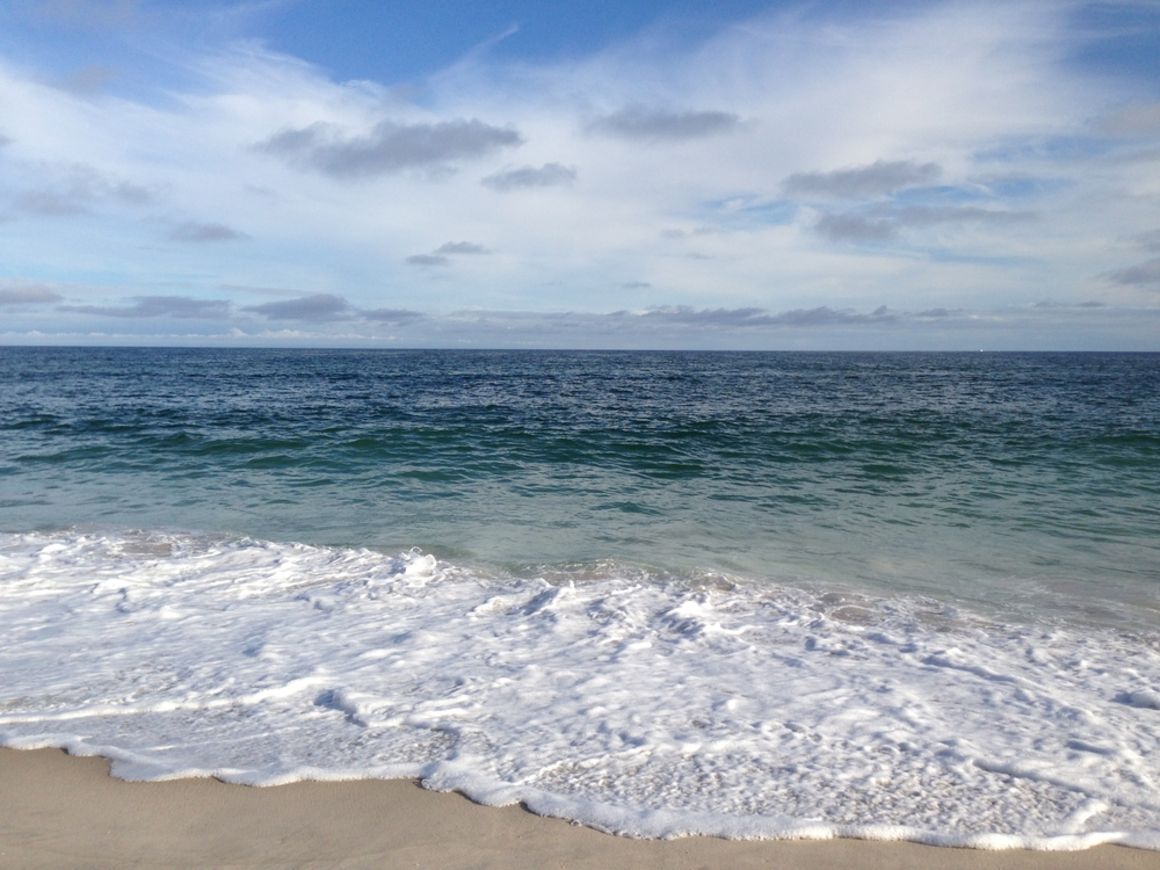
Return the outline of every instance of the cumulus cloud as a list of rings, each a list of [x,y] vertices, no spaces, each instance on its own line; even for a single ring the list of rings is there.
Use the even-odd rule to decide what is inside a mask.
[[[76,305],[59,307],[61,311],[107,317],[130,318],[153,318],[166,317],[180,319],[222,319],[230,314],[230,302],[223,300],[198,299],[185,296],[131,296],[132,305],[125,306]]]
[[[893,322],[899,318],[884,306],[880,306],[868,314],[847,310],[835,310],[825,305],[813,308],[789,310],[773,316],[770,321],[779,325],[794,326],[814,326],[860,324],[877,324]]]
[[[763,309],[754,307],[699,309],[683,305],[676,306],[660,306],[647,309],[638,316],[648,319],[677,323],[711,326],[744,326],[765,325],[770,322],[769,316]]]
[[[18,285],[0,286],[0,305],[40,304],[60,301],[64,298],[57,292],[48,286],[37,284],[30,284],[26,285]]]
[[[888,241],[897,237],[897,228],[893,222],[885,219],[876,219],[850,214],[824,214],[814,226],[815,231],[829,240],[839,242],[868,243]]]
[[[243,308],[243,311],[252,312],[267,318],[277,320],[287,320],[318,321],[344,319],[350,316],[351,307],[345,298],[332,294],[318,293],[302,296],[295,299],[260,304]]]
[[[335,178],[354,179],[394,173],[409,169],[441,167],[459,160],[483,157],[501,149],[519,146],[524,142],[517,130],[487,124],[477,119],[459,120],[434,123],[404,124],[391,121],[382,121],[367,135],[348,136],[334,125],[319,122],[304,128],[283,130],[258,145],[259,150],[282,157],[299,167],[312,169]]]
[[[1076,303],[1068,302],[1060,302],[1049,299],[1045,299],[1032,304],[1031,308],[1038,310],[1049,310],[1057,312],[1061,311],[1065,312],[1070,311],[1089,309],[1104,309],[1109,307],[1106,303],[1098,301],[1085,301]]]
[[[1047,297],[1087,300],[1101,281],[1110,302],[1144,295],[1140,261],[1160,256],[1160,248],[1135,248],[1134,235],[1159,227],[1148,210],[1158,184],[1151,164],[1113,165],[1108,149],[1145,150],[1137,139],[1102,132],[1094,121],[1111,108],[1146,102],[1137,85],[1069,62],[1079,36],[1064,5],[968,3],[911,5],[887,16],[771,7],[743,26],[706,30],[689,50],[676,41],[662,52],[649,35],[549,62],[488,51],[426,77],[419,101],[381,82],[339,82],[322,68],[253,43],[214,44],[218,30],[154,59],[148,78],[124,65],[117,98],[94,103],[45,85],[88,60],[119,62],[108,52],[46,57],[34,76],[17,63],[0,65],[0,89],[13,107],[0,126],[16,142],[0,151],[0,207],[19,236],[20,255],[74,303],[129,304],[106,296],[150,292],[233,297],[239,325],[299,328],[335,344],[356,331],[374,332],[376,305],[424,309],[424,285],[438,278],[440,306],[596,310],[661,301],[685,302],[701,313],[681,327],[679,317],[566,318],[571,334],[616,334],[605,344],[631,346],[638,335],[698,343],[697,323],[735,319],[721,347],[740,334],[754,347],[765,317],[776,345],[792,331],[772,332],[776,311],[870,312],[881,299],[928,316],[927,333],[959,327],[967,316],[934,318],[935,305],[981,311]],[[164,178],[165,210],[150,223],[127,215],[133,192],[72,195],[64,167],[80,162],[135,183]],[[345,294],[331,325],[263,320],[279,311],[242,313],[242,305],[285,302],[318,288]],[[254,235],[245,245],[155,243],[186,217],[209,218]],[[16,199],[43,214],[111,213],[109,221],[54,219],[51,227],[21,225]],[[233,280],[275,288],[301,275],[303,292],[245,297],[220,288]],[[441,238],[485,244],[498,253],[487,259],[440,251]],[[340,275],[377,275],[375,284],[342,290],[332,282]],[[458,334],[433,330],[430,342],[472,341],[469,327]],[[232,256],[205,258],[190,272],[189,254],[226,248]],[[645,277],[674,296],[621,285]],[[1147,110],[1117,123],[1136,129],[1150,124]],[[148,276],[185,282],[140,290]],[[1129,321],[1138,345],[1157,341]],[[767,305],[771,310],[737,314],[737,305]],[[80,287],[99,271],[104,287]],[[1119,341],[1112,329],[1090,340]],[[1090,146],[1062,148],[1072,138]]]
[[[634,141],[653,142],[677,142],[702,138],[732,131],[740,125],[740,119],[732,113],[710,110],[676,112],[633,106],[594,119],[588,126],[590,131]]]
[[[1116,284],[1131,286],[1140,286],[1152,289],[1160,289],[1160,256],[1132,266],[1107,273],[1106,277]]]
[[[491,254],[490,250],[481,244],[465,241],[448,241],[429,253],[416,254],[406,257],[406,262],[411,265],[426,267],[436,267],[449,265],[452,257],[464,255],[470,256]]]
[[[397,325],[408,323],[427,316],[421,312],[406,309],[384,308],[361,310],[361,315],[366,319],[383,323]]]
[[[234,293],[253,294],[265,296],[273,296],[281,298],[304,295],[302,290],[294,290],[287,288],[246,284],[226,283],[217,284],[217,289]]]
[[[169,238],[174,241],[196,243],[219,242],[235,240],[241,240],[249,238],[246,234],[219,223],[184,222],[174,227],[169,234]]]
[[[662,230],[660,234],[662,238],[675,239],[689,239],[720,234],[722,231],[720,227],[712,226],[698,226],[691,229],[675,228],[670,228]],[[732,211],[728,206],[725,211]]]
[[[1108,324],[1135,319],[1151,323],[1160,317],[1160,308],[1125,309],[1089,303],[1065,304],[1052,303],[991,309],[933,308],[917,311],[893,310],[882,304],[869,311],[820,305],[772,312],[760,307],[708,308],[674,305],[599,313],[574,311],[470,310],[433,318],[442,337],[460,337],[478,343],[499,339],[536,345],[568,336],[596,339],[593,346],[616,346],[627,338],[646,346],[687,346],[694,344],[716,347],[762,346],[779,345],[784,341],[831,342],[841,335],[858,347],[871,336],[906,336],[922,347],[931,330],[1011,330],[1035,323],[1038,328],[1050,328],[1053,324],[1098,323]]]
[[[889,194],[908,187],[919,186],[932,183],[941,176],[941,167],[934,163],[919,163],[912,161],[879,161],[869,165],[823,172],[794,173],[783,181],[783,191],[789,196],[840,198],[863,198]]]
[[[577,179],[577,172],[575,168],[553,162],[544,164],[540,167],[526,166],[500,172],[481,179],[483,185],[499,192],[507,192],[515,190],[570,185]]]
[[[406,257],[406,262],[411,265],[427,267],[436,266],[444,266],[450,264],[450,258],[444,255],[438,254],[417,254]]]
[[[687,306],[663,306],[647,309],[637,316],[642,318],[673,323],[718,327],[801,327],[894,322],[898,317],[882,306],[867,314],[846,310],[837,310],[824,306],[807,309],[794,309],[772,314],[761,308],[754,307],[698,309]]]
[[[446,242],[432,252],[436,255],[477,255],[491,253],[488,249],[482,245],[470,242],[462,241],[458,242]]]
[[[974,206],[884,206],[857,213],[826,213],[814,225],[815,232],[832,241],[858,244],[888,241],[899,237],[899,229],[909,227],[920,228],[944,224],[960,224],[969,223],[999,225],[1014,224],[1034,220],[1037,216],[1034,212],[990,209]]]

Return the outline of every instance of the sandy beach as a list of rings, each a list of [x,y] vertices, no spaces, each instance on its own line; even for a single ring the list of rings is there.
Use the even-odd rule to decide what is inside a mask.
[[[0,751],[0,865],[7,867],[199,866],[260,867],[285,866],[392,867],[609,867],[918,868],[1160,868],[1160,853],[1113,846],[1069,853],[1015,851],[993,852],[850,840],[815,842],[746,842],[704,838],[646,842],[611,836],[557,820],[538,817],[518,807],[494,808],[476,805],[460,795],[430,792],[409,781],[366,781],[339,783],[301,783],[270,788],[248,788],[206,779],[131,784],[109,777],[105,760],[71,757],[58,750]]]

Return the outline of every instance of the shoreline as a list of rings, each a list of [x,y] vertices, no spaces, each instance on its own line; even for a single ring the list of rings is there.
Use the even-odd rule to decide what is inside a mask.
[[[1110,844],[1076,852],[970,850],[896,842],[849,840],[747,841],[697,837],[663,841],[617,837],[557,819],[538,816],[518,806],[497,808],[478,805],[459,794],[428,791],[411,780],[307,782],[264,788],[227,784],[210,778],[134,783],[111,778],[106,759],[75,757],[56,749],[18,750],[0,748],[0,863],[7,867],[171,866],[509,867],[515,865],[575,868],[621,866],[679,868],[714,866],[780,868],[930,868],[1007,870],[1098,867],[1142,870],[1160,865],[1160,853]]]

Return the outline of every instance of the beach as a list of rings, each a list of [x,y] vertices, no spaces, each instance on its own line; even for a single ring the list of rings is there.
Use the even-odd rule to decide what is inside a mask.
[[[587,843],[854,840],[858,857],[878,853],[866,841],[942,848],[1075,851],[1112,843],[1160,851],[1160,550],[1155,533],[1158,435],[1140,421],[1160,418],[1155,359],[1144,356],[5,351],[0,393],[10,459],[0,475],[0,746],[111,759],[113,779],[135,782],[202,780],[190,786],[260,801],[200,830],[224,833],[239,818],[236,841],[288,842],[301,828],[326,830],[326,848],[400,850],[399,829],[453,837],[428,823],[467,809],[469,818],[544,825],[513,811],[477,812],[469,803],[526,809],[584,830]],[[378,803],[381,788],[408,796],[399,807],[440,799],[420,827],[295,806],[296,782],[323,805]],[[71,831],[77,814],[43,802],[40,815]],[[285,821],[259,837],[247,816]]]
[[[228,785],[209,778],[133,784],[109,777],[104,759],[71,757],[58,750],[3,750],[0,756],[0,863],[7,867],[190,866],[485,867],[692,867],[921,868],[1155,868],[1160,860],[1155,852],[1108,845],[1078,852],[987,851],[853,840],[803,841],[743,841],[706,838],[639,840],[612,836],[556,819],[538,817],[519,807],[492,808],[477,805],[458,794],[427,791],[408,780],[327,783],[305,782],[267,788]]]
[[[633,0],[629,3],[0,0],[0,674],[0,867],[1160,868],[1160,76],[1160,2],[809,3],[798,0]]]

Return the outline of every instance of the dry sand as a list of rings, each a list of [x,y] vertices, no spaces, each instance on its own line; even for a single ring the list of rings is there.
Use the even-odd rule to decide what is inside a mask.
[[[531,814],[518,807],[481,807],[458,795],[429,792],[408,781],[366,781],[343,783],[301,783],[271,788],[248,788],[206,779],[153,783],[126,783],[107,776],[107,762],[96,758],[73,758],[57,750],[0,751],[0,865],[4,867],[277,867],[292,866],[391,867],[696,868],[965,868],[1160,868],[1160,853],[1112,846],[1072,853],[989,852],[850,840],[815,842],[745,842],[703,838],[662,841],[629,840]]]

